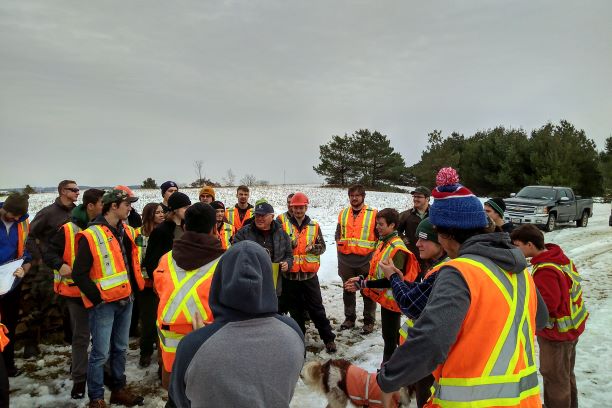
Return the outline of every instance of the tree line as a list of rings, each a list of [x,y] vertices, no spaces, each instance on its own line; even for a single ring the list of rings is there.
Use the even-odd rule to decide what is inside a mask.
[[[528,133],[523,129],[507,128],[503,126],[477,132],[469,137],[454,131],[445,138],[438,129],[428,133],[428,143],[418,163],[407,168],[401,155],[393,149],[388,138],[379,132],[362,129],[351,134],[342,136],[334,135],[328,143],[320,146],[320,163],[312,169],[324,178],[328,185],[346,186],[357,182],[373,189],[387,189],[393,185],[425,185],[431,187],[435,186],[435,175],[440,168],[450,166],[458,170],[462,182],[477,194],[507,196],[526,185],[534,184],[568,186],[583,196],[612,195],[612,136],[607,139],[604,151],[598,153],[595,142],[588,138],[583,130],[578,130],[569,121],[561,120],[558,124],[548,123]]]

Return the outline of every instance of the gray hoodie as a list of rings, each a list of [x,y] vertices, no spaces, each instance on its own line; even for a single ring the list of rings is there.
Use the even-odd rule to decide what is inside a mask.
[[[235,243],[221,258],[212,278],[209,302],[214,318],[213,323],[189,334],[179,343],[173,368],[169,393],[170,399],[179,407],[288,407],[303,364],[304,348],[303,334],[293,319],[277,314],[277,298],[273,282],[270,257],[260,245],[250,240]]]
[[[446,360],[450,349],[455,342],[464,320],[470,306],[470,291],[459,271],[452,267],[447,266],[440,269],[426,307],[420,317],[409,331],[406,342],[396,349],[390,359],[383,367],[376,378],[383,391],[388,392],[397,390],[402,386],[412,384],[432,373],[437,366]],[[487,258],[509,273],[521,273],[527,266],[526,259],[520,250],[512,245],[508,233],[491,233],[478,235],[470,238],[460,247],[459,256],[474,255]],[[537,292],[538,304],[536,327],[542,327],[546,324],[548,313],[544,301]]]

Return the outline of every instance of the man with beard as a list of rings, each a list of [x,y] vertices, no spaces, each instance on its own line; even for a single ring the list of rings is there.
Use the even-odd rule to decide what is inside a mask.
[[[350,278],[367,275],[369,271],[369,262],[378,242],[375,226],[377,211],[364,204],[365,190],[361,184],[349,186],[348,195],[351,205],[339,212],[335,238],[338,254],[338,272],[344,284]],[[355,327],[356,313],[356,294],[343,289],[343,296],[345,320],[340,327],[341,331]],[[362,330],[362,334],[369,334],[374,330],[376,303],[362,293],[364,305],[364,322]]]

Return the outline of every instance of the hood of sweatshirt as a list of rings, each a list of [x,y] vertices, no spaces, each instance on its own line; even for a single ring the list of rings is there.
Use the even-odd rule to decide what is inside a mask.
[[[531,265],[548,262],[560,265],[564,265],[569,264],[570,260],[564,253],[562,249],[558,245],[548,243],[550,244],[544,244],[547,250],[536,256],[531,259]]]
[[[185,231],[181,237],[173,241],[172,250],[172,255],[178,266],[186,270],[192,270],[197,269],[219,257],[224,253],[217,235],[212,236],[207,234],[198,233],[191,231]]]
[[[273,281],[272,265],[268,254],[264,248],[252,241],[240,241],[230,247],[220,260],[213,276],[210,293],[209,304],[216,321],[222,321],[241,320],[275,314],[278,309],[278,304],[276,292]]]
[[[470,238],[464,242],[459,251],[459,256],[463,256],[469,254],[478,255],[489,259],[504,270],[510,273],[521,273],[527,266],[527,262],[522,252],[516,247],[512,243],[508,234],[504,232],[496,232],[477,235]]]
[[[85,206],[82,204],[80,204],[74,208],[71,213],[72,219],[72,221],[82,229],[86,228],[90,220],[88,218],[87,212]]]

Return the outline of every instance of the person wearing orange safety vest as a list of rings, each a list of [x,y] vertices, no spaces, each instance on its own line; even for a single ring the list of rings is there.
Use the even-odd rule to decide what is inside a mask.
[[[432,372],[434,377],[433,393],[425,407],[497,406],[520,407],[541,407],[535,359],[534,337],[536,328],[545,324],[546,307],[537,291],[520,250],[512,245],[507,234],[499,232],[490,233],[489,222],[481,202],[470,190],[458,183],[458,177],[453,168],[444,168],[437,174],[438,187],[433,191],[434,200],[428,216],[438,232],[438,240],[451,259],[440,269],[425,309],[408,334],[406,342],[398,347],[377,375],[377,381],[384,393],[397,391],[402,385],[414,383]],[[391,266],[380,265],[383,269]]]
[[[336,352],[335,336],[325,310],[322,299],[319,281],[317,274],[320,266],[320,256],[327,250],[319,223],[311,218],[306,214],[309,202],[308,198],[303,192],[296,192],[290,200],[291,214],[287,218],[290,231],[287,235],[292,236],[293,264],[289,270],[282,272],[282,294],[279,300],[279,309],[282,313],[286,308],[305,335],[306,330],[305,323],[305,312],[307,312],[318,331],[327,351],[331,353]]]
[[[96,218],[102,211],[102,197],[105,191],[97,189],[87,189],[83,195],[83,203],[75,207],[72,212],[72,220],[61,226],[58,230],[49,240],[47,250],[43,255],[43,260],[48,267],[53,270],[54,278],[54,291],[63,298],[64,303],[68,309],[72,334],[71,355],[71,375],[73,382],[71,393],[72,399],[81,399],[85,396],[88,362],[88,349],[90,341],[90,335],[88,319],[88,312],[84,305],[79,289],[71,277],[72,269],[76,255],[76,234],[87,228],[88,223]]]
[[[398,234],[396,227],[399,219],[399,214],[395,209],[385,208],[377,213],[376,220],[376,228],[380,238],[370,263],[369,273],[366,281],[362,276],[350,279],[346,282],[345,289],[350,290],[362,289],[363,293],[381,305],[381,316],[382,334],[384,342],[383,363],[387,361],[399,343],[399,332],[401,321],[400,309],[392,294],[390,282],[379,267],[379,262],[386,260],[391,261],[402,273],[403,281],[413,282],[419,273],[419,265],[415,255],[410,252]]]
[[[539,368],[543,378],[544,404],[548,407],[578,407],[578,395],[574,370],[577,342],[584,330],[589,314],[584,303],[582,295],[581,278],[573,263],[558,245],[544,243],[544,233],[533,225],[525,224],[520,226],[511,233],[511,239],[527,258],[531,258],[533,279],[547,306],[549,315],[546,327],[536,333],[540,351]]]
[[[19,316],[21,288],[21,280],[31,267],[32,257],[25,244],[29,233],[28,194],[13,193],[7,197],[5,201],[0,204],[0,265],[22,258],[23,262],[20,266],[15,268],[13,275],[15,279],[10,291],[0,296],[0,315],[8,331],[7,338],[10,342],[5,346],[2,355],[4,362],[1,366],[6,368],[6,372],[9,377],[14,377],[20,373],[15,364],[14,355],[15,333]]]
[[[210,204],[216,212],[216,221],[215,230],[217,234],[219,240],[224,251],[228,249],[232,245],[234,236],[236,232],[235,227],[227,222],[225,218],[225,208],[224,204],[220,201],[214,201]]]
[[[369,264],[372,254],[375,250],[378,239],[375,224],[377,210],[364,204],[366,192],[362,185],[357,184],[349,187],[348,194],[350,205],[339,213],[335,237],[338,261],[338,273],[344,283],[349,279],[362,275],[366,276],[369,271]],[[355,325],[356,315],[356,296],[354,292],[343,290],[343,297],[345,320],[340,326],[340,330],[352,329]],[[363,323],[362,334],[368,334],[373,331],[376,318],[376,302],[362,293],[364,305],[363,313],[364,319]]]
[[[237,197],[237,202],[234,207],[226,209],[225,218],[226,216],[227,221],[235,227],[236,231],[240,230],[246,221],[252,218],[254,214],[253,206],[248,203],[250,195],[250,191],[248,187],[244,185],[242,185],[237,188],[236,199]]]
[[[194,324],[200,319],[207,324],[214,320],[208,302],[210,286],[215,269],[220,257],[224,252],[216,235],[215,227],[216,221],[216,211],[209,205],[198,201],[185,211],[185,232],[181,237],[173,242],[172,250],[162,257],[154,274],[155,289],[160,298],[157,314],[157,326],[162,362],[162,386],[167,389],[178,343],[187,334],[194,330]]]
[[[109,359],[111,372],[110,385],[111,392],[110,403],[131,406],[144,403],[143,397],[134,394],[126,388],[125,365],[131,319],[134,291],[144,289],[144,282],[140,269],[140,261],[133,231],[126,223],[132,204],[138,197],[131,197],[123,190],[114,189],[106,192],[102,198],[103,207],[102,212],[87,228],[76,235],[77,252],[72,269],[72,277],[82,294],[84,304],[88,311],[89,325],[92,346],[89,358],[87,376],[87,391],[91,407],[105,406],[103,377],[104,373],[104,363]]]

